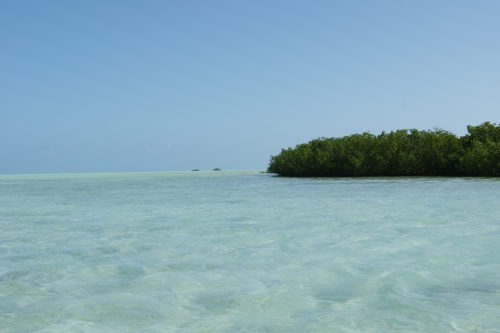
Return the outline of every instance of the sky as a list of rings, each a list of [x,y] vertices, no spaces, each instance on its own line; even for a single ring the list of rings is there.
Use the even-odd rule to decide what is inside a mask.
[[[171,171],[224,169],[266,169],[270,157],[287,148],[320,137],[336,137],[364,132],[378,134],[383,131],[414,128],[425,130],[439,127],[459,135],[465,134],[467,125],[477,125],[487,121],[500,123],[500,1],[332,1],[193,1],[59,1],[1,0],[0,5],[0,174]]]

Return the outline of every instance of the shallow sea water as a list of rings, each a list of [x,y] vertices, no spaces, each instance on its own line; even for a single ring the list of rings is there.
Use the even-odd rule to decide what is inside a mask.
[[[254,172],[223,172],[187,172],[51,175],[0,175],[0,332],[407,332],[500,332],[500,178],[360,178],[348,179],[286,178]]]

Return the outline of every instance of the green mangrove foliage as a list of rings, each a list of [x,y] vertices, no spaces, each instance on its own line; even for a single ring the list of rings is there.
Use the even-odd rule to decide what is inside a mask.
[[[339,138],[319,138],[303,144],[299,144],[294,148],[282,149],[281,153],[271,157],[269,164],[268,171],[285,176],[320,177],[385,176],[500,176],[500,126],[490,122],[486,122],[478,126],[467,126],[468,134],[460,138],[450,132],[440,129],[421,131],[415,129],[409,130],[399,130],[388,133],[383,132],[379,136],[368,133],[356,134]]]

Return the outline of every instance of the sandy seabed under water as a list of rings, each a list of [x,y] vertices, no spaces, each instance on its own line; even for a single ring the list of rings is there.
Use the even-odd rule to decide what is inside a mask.
[[[0,332],[409,332],[500,332],[500,178],[284,178],[252,171],[222,172],[182,172],[60,175],[3,175],[0,180]]]

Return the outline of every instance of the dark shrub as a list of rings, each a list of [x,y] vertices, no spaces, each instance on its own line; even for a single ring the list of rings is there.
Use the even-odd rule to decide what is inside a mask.
[[[339,138],[319,138],[304,144],[300,144],[293,148],[283,149],[280,154],[271,157],[269,164],[268,171],[287,176],[331,176],[335,177],[356,176],[446,176],[459,175],[482,176],[500,176],[500,126],[486,122],[478,126],[468,126],[468,134],[460,138],[451,133],[441,129],[436,129],[432,131],[404,130],[381,134],[377,136],[369,133],[356,134]]]

